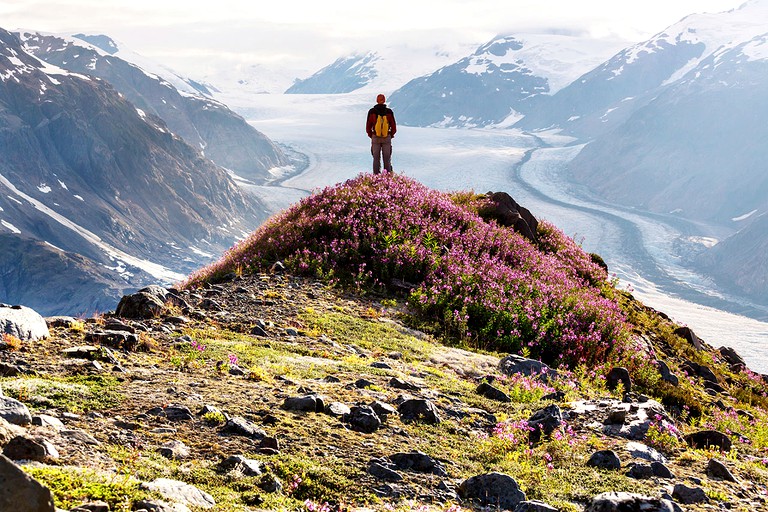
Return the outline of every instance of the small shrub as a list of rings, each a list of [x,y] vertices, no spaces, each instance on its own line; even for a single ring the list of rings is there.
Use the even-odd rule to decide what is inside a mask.
[[[2,347],[7,350],[12,351],[16,351],[20,350],[23,344],[22,340],[15,336],[4,332],[2,339]]]

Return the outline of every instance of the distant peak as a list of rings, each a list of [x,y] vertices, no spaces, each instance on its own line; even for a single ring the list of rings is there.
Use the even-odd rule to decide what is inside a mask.
[[[73,35],[73,37],[80,39],[94,46],[111,55],[114,55],[119,49],[116,43],[109,37],[105,35],[87,35],[82,33]]]

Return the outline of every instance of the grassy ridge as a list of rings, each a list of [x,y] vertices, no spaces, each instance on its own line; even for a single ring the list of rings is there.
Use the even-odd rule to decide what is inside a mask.
[[[555,365],[593,364],[617,357],[628,338],[628,328],[610,287],[605,270],[551,224],[542,221],[538,230],[539,244],[534,244],[509,229],[483,219],[479,214],[486,205],[483,198],[464,193],[450,195],[432,190],[405,176],[386,174],[361,176],[316,193],[269,220],[259,230],[227,252],[219,261],[189,277],[187,287],[216,280],[229,273],[255,272],[281,260],[291,271],[365,288],[388,287],[394,280],[411,284],[409,302],[422,321],[432,322],[446,335],[477,348],[526,353]]]

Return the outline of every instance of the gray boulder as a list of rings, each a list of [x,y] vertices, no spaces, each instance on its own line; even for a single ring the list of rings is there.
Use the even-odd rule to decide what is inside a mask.
[[[587,462],[587,466],[595,467],[599,469],[612,470],[619,470],[621,467],[621,461],[617,454],[611,450],[601,450],[594,453]]]
[[[189,506],[204,509],[212,509],[216,504],[214,498],[207,493],[194,486],[183,482],[165,478],[159,478],[151,482],[145,482],[141,484],[140,488],[159,493],[167,500]]]
[[[542,502],[534,500],[530,501],[522,501],[515,507],[514,512],[559,512],[557,508]]]
[[[687,505],[708,502],[709,500],[704,489],[697,487],[689,487],[683,484],[676,484],[673,490],[672,497],[681,504]]]
[[[463,499],[475,501],[482,505],[488,505],[504,509],[513,509],[521,502],[526,500],[525,494],[519,487],[516,481],[511,476],[501,473],[494,472],[471,477],[461,483],[458,490]]]
[[[711,478],[734,482],[738,481],[724,463],[715,459],[709,459],[707,467],[707,475]]]
[[[42,316],[32,309],[24,306],[12,306],[5,304],[0,304],[0,332],[14,336],[23,341],[33,341],[48,337],[50,333],[46,321]]]
[[[520,374],[527,376],[533,376],[542,378],[542,380],[546,380],[550,377],[555,377],[558,373],[540,361],[526,358],[518,355],[512,354],[501,359],[499,363],[499,368],[502,373],[509,376]]]
[[[656,498],[624,492],[608,492],[595,496],[585,509],[585,512],[675,512],[674,504],[668,500]]]
[[[119,317],[139,319],[154,318],[162,315],[165,310],[165,305],[168,294],[168,290],[158,285],[151,285],[133,294],[123,296],[116,309],[115,314]]]
[[[12,424],[23,426],[30,424],[32,420],[30,412],[26,405],[19,401],[10,397],[0,396],[0,417]]]
[[[55,512],[55,508],[52,495],[48,489],[28,475],[5,456],[0,455],[0,510],[19,512]]]
[[[439,424],[441,419],[436,406],[431,401],[424,399],[409,399],[400,404],[398,411],[403,421],[422,421],[431,424]]]

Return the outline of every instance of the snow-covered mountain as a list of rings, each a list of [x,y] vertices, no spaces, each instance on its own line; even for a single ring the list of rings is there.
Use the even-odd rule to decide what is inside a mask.
[[[223,104],[203,95],[211,92],[199,82],[184,78],[130,51],[120,50],[121,46],[105,35],[87,36],[82,34],[72,37],[60,36],[23,31],[19,33],[26,50],[42,60],[73,72],[95,76],[106,80],[143,112],[157,116],[164,120],[170,130],[201,151],[214,162],[252,181],[260,181],[270,177],[269,170],[288,165],[288,159],[274,143]]]
[[[430,74],[412,79],[392,95],[390,104],[397,109],[398,119],[403,124],[422,126],[458,126],[463,127],[511,124],[536,109],[542,97],[553,94],[592,67],[598,64],[626,43],[625,42],[550,34],[501,35],[476,49],[473,53]]]
[[[763,247],[768,239],[768,232],[742,220],[749,214],[754,219],[768,213],[768,175],[765,171],[768,160],[768,29],[768,0],[751,0],[738,9],[718,14],[689,16],[648,41],[623,52],[561,93],[560,103],[568,96],[577,111],[564,112],[539,126],[544,129],[551,122],[568,133],[594,137],[570,164],[572,178],[611,202],[724,227],[735,233],[733,241],[724,241],[697,258],[730,292],[768,297],[768,274],[764,265],[747,264],[743,251],[748,247]],[[632,83],[626,76],[653,77],[629,91]],[[635,95],[625,101],[615,99]]]
[[[0,242],[0,302],[23,302],[45,313],[75,313],[111,308],[123,290],[155,282],[174,282],[257,226],[265,216],[252,198],[246,198],[227,173],[170,131],[162,120],[139,109],[104,80],[88,75],[75,73],[43,61],[27,52],[17,36],[0,28]]]
[[[331,64],[325,67],[306,79],[299,79],[284,92],[287,94],[335,94],[352,92],[373,82],[378,74],[375,65],[377,58],[376,52],[369,52],[365,54],[355,54],[345,57],[341,57]]]

